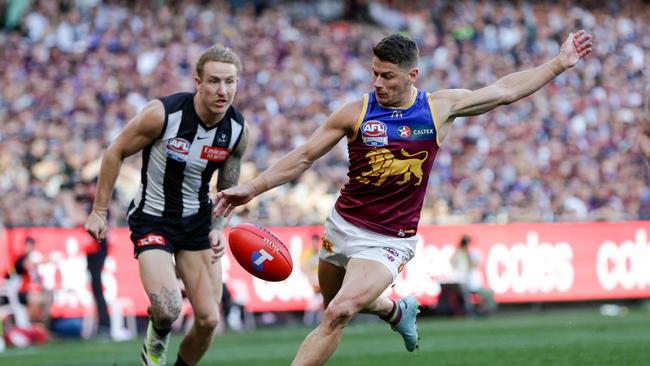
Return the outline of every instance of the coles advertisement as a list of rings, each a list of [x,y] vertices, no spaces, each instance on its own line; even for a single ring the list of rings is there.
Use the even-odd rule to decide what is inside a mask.
[[[601,299],[650,298],[650,221],[629,222],[510,224],[497,225],[425,226],[419,228],[416,257],[405,265],[394,285],[386,291],[393,296],[416,295],[422,304],[431,305],[436,303],[442,284],[455,281],[450,259],[464,234],[472,236],[470,247],[478,261],[478,276],[483,285],[494,290],[497,303],[595,300]],[[94,305],[87,272],[85,252],[93,243],[89,235],[81,229],[39,228],[4,229],[0,237],[0,282],[11,268],[15,259],[23,253],[23,242],[28,235],[37,243],[31,257],[46,289],[53,291],[54,301],[51,312],[53,317],[78,317]],[[250,312],[269,311],[303,310],[314,296],[315,260],[320,244],[321,226],[269,228],[289,247],[295,265],[291,276],[283,282],[265,282],[244,271],[228,252],[223,258],[224,280],[236,300],[244,304]],[[144,316],[148,302],[139,279],[138,261],[134,258],[128,228],[115,228],[109,232],[109,251],[103,274],[104,291],[108,302],[125,301],[133,305],[129,311]]]

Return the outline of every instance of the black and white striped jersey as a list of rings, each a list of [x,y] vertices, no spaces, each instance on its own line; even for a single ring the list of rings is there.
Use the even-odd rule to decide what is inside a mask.
[[[159,138],[143,149],[140,187],[129,212],[129,216],[136,211],[159,217],[187,217],[209,207],[209,182],[214,171],[219,168],[238,144],[244,131],[244,119],[241,113],[231,105],[221,122],[209,128],[199,118],[194,108],[193,93],[178,93],[160,98],[164,106],[166,116],[163,130]]]

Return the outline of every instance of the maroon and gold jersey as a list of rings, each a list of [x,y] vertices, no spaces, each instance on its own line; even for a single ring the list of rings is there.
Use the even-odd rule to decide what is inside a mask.
[[[350,163],[348,175],[349,181],[342,189],[334,208],[344,219],[353,224],[371,231],[390,236],[401,237],[410,237],[416,233],[431,168],[438,149],[435,111],[428,99],[426,92],[417,92],[411,102],[405,108],[385,108],[378,103],[374,92],[363,96],[363,108],[356,127],[354,137],[348,142],[348,151]]]

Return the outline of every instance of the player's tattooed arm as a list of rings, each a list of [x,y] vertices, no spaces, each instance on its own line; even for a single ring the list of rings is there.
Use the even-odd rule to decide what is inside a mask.
[[[239,180],[242,158],[247,147],[249,134],[247,125],[246,124],[240,141],[235,150],[233,150],[220,169],[218,174],[217,185],[217,190],[220,191],[237,185]]]
[[[242,158],[247,148],[249,137],[249,132],[248,125],[246,124],[240,141],[235,150],[233,151],[220,169],[218,174],[217,185],[217,192],[237,185],[239,181],[241,168]],[[212,228],[215,229],[222,230],[225,225],[225,221],[224,217],[216,217],[212,214]]]

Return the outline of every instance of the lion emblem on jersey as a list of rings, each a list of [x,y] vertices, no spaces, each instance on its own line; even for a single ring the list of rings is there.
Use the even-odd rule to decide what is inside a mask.
[[[402,180],[395,183],[400,185],[404,184],[410,180],[412,175],[416,177],[419,181],[414,185],[418,186],[422,183],[423,175],[422,165],[428,157],[428,151],[421,151],[411,155],[402,148],[401,153],[407,159],[401,159],[395,158],[394,154],[386,148],[375,148],[368,152],[365,157],[369,159],[370,171],[362,172],[360,176],[354,177],[360,182],[364,184],[369,184],[371,180],[366,177],[380,177],[373,185],[380,186],[384,183],[389,176],[403,176]],[[420,159],[414,156],[424,156]]]

